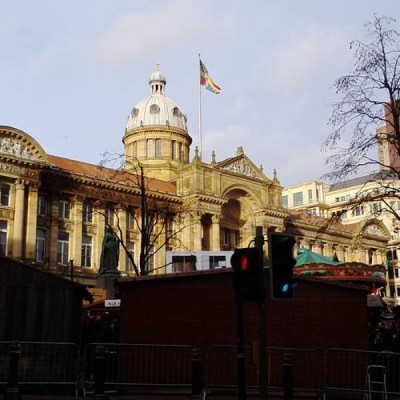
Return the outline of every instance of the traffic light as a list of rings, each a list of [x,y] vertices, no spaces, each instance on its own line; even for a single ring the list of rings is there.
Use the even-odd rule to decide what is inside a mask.
[[[270,233],[269,240],[269,252],[271,263],[271,290],[273,299],[293,299],[293,268],[297,261],[293,257],[293,246],[295,243],[295,239],[290,235],[279,233]]]
[[[234,271],[233,278],[233,285],[238,298],[245,301],[264,301],[264,289],[262,260],[259,260],[257,248],[241,248],[239,249],[235,249],[233,254],[231,257],[231,265]]]

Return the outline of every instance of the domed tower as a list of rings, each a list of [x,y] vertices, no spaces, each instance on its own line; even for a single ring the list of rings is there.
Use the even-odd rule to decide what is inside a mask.
[[[134,168],[136,159],[145,167],[145,174],[161,179],[172,180],[177,176],[176,171],[181,165],[189,162],[189,149],[192,139],[188,133],[186,116],[175,102],[165,95],[166,78],[157,65],[157,70],[151,74],[149,79],[150,91],[150,96],[140,101],[132,110],[128,118],[125,133],[123,140],[127,162],[125,168],[129,169]]]

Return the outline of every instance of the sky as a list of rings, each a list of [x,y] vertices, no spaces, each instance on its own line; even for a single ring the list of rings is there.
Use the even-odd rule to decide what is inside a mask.
[[[0,12],[3,17],[0,26],[0,125],[12,126],[29,134],[50,154],[96,164],[102,161],[104,152],[123,152],[122,139],[128,115],[135,105],[150,94],[148,79],[158,63],[167,80],[166,95],[175,101],[188,118],[189,133],[193,139],[191,159],[199,142],[199,53],[212,78],[222,89],[219,95],[201,90],[202,157],[204,162],[211,162],[211,152],[215,151],[217,162],[233,156],[237,147],[242,146],[246,155],[272,179],[274,168],[283,186],[319,179],[327,170],[325,163],[328,154],[321,146],[331,130],[328,124],[333,102],[339,100],[333,87],[335,79],[352,71],[355,59],[348,43],[354,39],[365,39],[365,23],[373,19],[373,15],[397,17],[400,13],[400,1],[396,0],[147,0],[73,0],[65,1],[43,0],[14,0],[0,2]],[[400,19],[395,27],[400,32]]]

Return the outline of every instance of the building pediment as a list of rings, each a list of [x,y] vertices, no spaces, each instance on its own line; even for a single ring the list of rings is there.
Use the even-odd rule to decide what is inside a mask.
[[[219,163],[217,167],[219,170],[226,171],[245,176],[262,180],[269,180],[264,174],[261,169],[256,167],[245,155],[239,155],[241,156],[234,157],[223,161]]]
[[[0,126],[0,156],[11,157],[32,162],[47,162],[47,155],[43,149],[34,139],[24,132],[15,128],[4,126]]]

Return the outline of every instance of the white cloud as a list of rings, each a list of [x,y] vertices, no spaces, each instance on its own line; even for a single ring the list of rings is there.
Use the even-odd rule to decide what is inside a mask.
[[[268,51],[260,62],[258,68],[262,81],[266,84],[266,89],[282,96],[289,94],[294,94],[300,90],[307,90],[307,87],[314,88],[316,83],[319,79],[321,74],[325,74],[329,70],[342,61],[337,58],[338,51],[340,54],[346,44],[346,39],[341,31],[329,29],[328,27],[314,25],[304,26],[302,32],[296,31],[280,39],[278,43]]]
[[[229,35],[234,31],[237,23],[235,16],[227,11],[222,17],[209,12],[207,2],[175,0],[163,3],[143,11],[133,11],[116,19],[99,39],[90,44],[92,52],[104,62],[117,67],[125,66],[133,61],[138,60],[151,54],[152,56],[172,51],[179,53],[183,46],[192,46],[196,41],[203,46],[209,38],[217,33],[219,37]],[[194,53],[202,49],[191,49]]]

